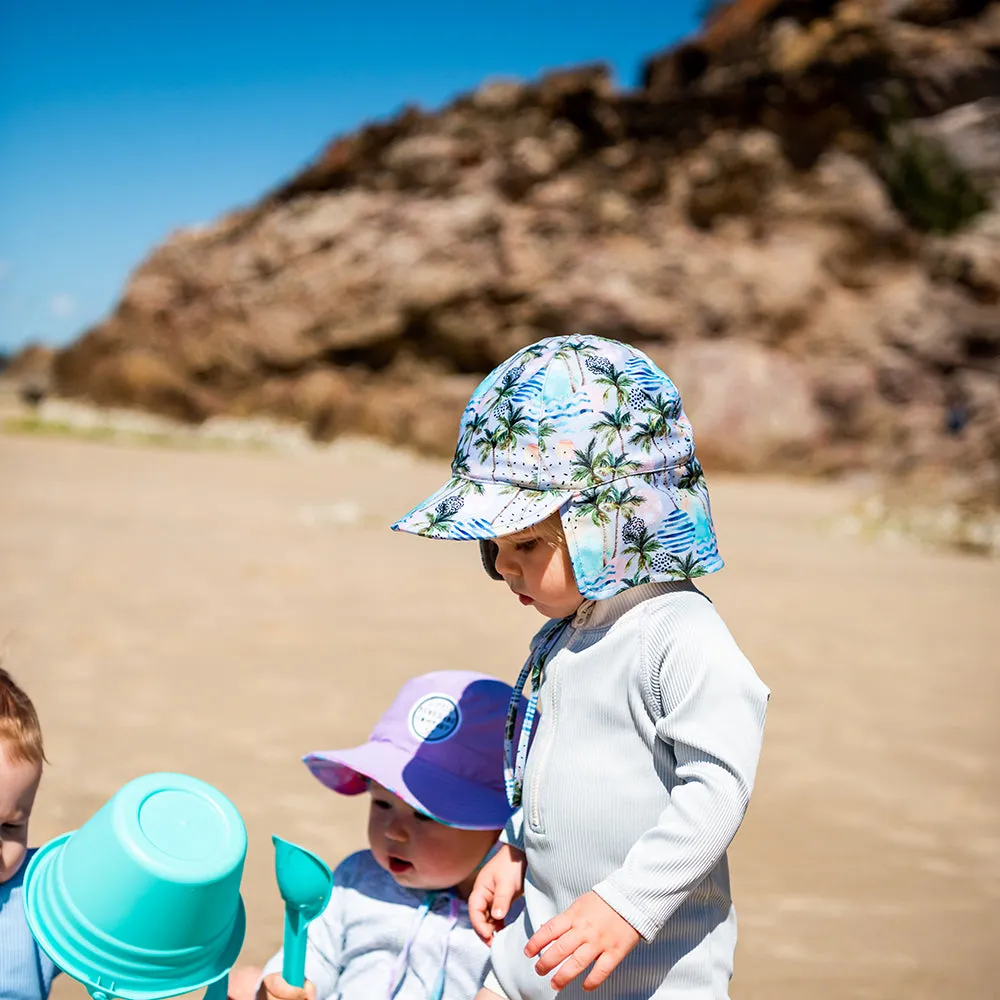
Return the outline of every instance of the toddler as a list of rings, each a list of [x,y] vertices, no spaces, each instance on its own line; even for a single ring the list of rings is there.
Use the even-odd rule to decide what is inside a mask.
[[[31,934],[25,915],[23,897],[23,880],[26,866],[35,850],[27,848],[29,820],[42,773],[44,758],[42,735],[37,715],[31,701],[6,670],[0,668],[0,996],[5,1000],[37,1000],[47,997],[58,969],[37,944]]]
[[[720,1000],[727,997],[736,941],[736,919],[730,895],[727,850],[747,809],[761,746],[768,693],[714,609],[691,579],[721,569],[706,487],[678,392],[664,373],[640,350],[601,337],[551,337],[520,351],[485,378],[465,408],[450,481],[393,527],[434,538],[478,540],[486,571],[549,620],[536,636],[515,688],[532,687],[522,726],[509,712],[505,744],[507,793],[514,813],[501,838],[503,845],[479,875],[469,903],[473,925],[492,946],[491,969],[479,1000],[543,998],[564,987],[567,999],[588,991],[617,1000]],[[523,912],[511,914],[511,901],[524,894]]]
[[[490,951],[471,926],[466,902],[476,876],[511,813],[504,789],[502,750],[505,716],[512,697],[512,687],[494,678],[471,672],[441,670],[407,682],[362,747],[312,753],[303,758],[312,773],[328,788],[345,795],[369,793],[368,849],[350,856],[337,867],[332,898],[322,915],[309,926],[306,966],[307,990],[294,989],[281,978],[281,951],[266,964],[258,991],[259,999],[297,1000],[310,996],[343,1000],[471,1000],[483,982]]]

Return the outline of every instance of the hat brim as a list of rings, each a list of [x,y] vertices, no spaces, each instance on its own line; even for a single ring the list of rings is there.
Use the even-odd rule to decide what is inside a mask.
[[[25,875],[25,914],[32,934],[45,953],[67,975],[85,985],[96,986],[95,975],[102,970],[100,956],[95,953],[93,942],[79,932],[79,919],[70,910],[71,905],[61,888],[58,865],[63,850],[72,833],[68,833],[51,841],[36,852]],[[246,912],[241,895],[231,932],[217,952],[201,958],[196,965],[179,972],[163,961],[152,964],[165,973],[164,977],[116,979],[114,988],[99,987],[109,996],[129,1000],[159,1000],[196,991],[219,981],[230,972],[241,951],[246,932]]]
[[[302,759],[313,775],[329,789],[345,795],[357,795],[367,790],[367,779],[374,780],[420,812],[447,826],[472,830],[498,830],[503,828],[511,814],[499,770],[497,788],[490,788],[464,779],[419,759],[387,742],[373,741],[354,748],[310,753]]]
[[[514,533],[535,525],[562,507],[575,493],[571,490],[541,490],[461,477],[454,477],[432,495],[392,525],[393,530],[434,538],[454,540],[486,540]]]

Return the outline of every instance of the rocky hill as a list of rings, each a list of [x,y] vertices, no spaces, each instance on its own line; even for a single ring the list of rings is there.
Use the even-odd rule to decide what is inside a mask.
[[[698,38],[648,61],[638,88],[618,91],[601,65],[577,68],[530,83],[494,80],[432,115],[413,109],[335,140],[313,165],[254,205],[203,228],[177,232],[138,266],[112,316],[54,357],[55,392],[199,421],[213,414],[267,413],[306,423],[320,439],[356,430],[432,452],[450,453],[461,408],[479,377],[515,349],[547,335],[580,330],[632,341],[653,355],[681,387],[708,468],[819,473],[872,471],[932,499],[997,507],[1000,493],[1000,3],[953,0],[740,0],[723,8]]]

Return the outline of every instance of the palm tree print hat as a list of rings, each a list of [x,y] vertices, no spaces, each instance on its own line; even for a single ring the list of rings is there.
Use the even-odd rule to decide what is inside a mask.
[[[549,337],[518,352],[483,379],[464,410],[450,481],[393,525],[393,529],[435,538],[480,541],[487,570],[495,578],[493,538],[523,530],[559,511],[578,588],[586,599],[604,599],[634,585],[705,575],[721,568],[707,490],[695,452],[692,430],[675,386],[647,355],[630,345],[594,336]]]

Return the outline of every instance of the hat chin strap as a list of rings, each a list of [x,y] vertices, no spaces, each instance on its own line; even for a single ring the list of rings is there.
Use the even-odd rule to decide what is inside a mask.
[[[455,895],[446,890],[442,893],[435,891],[430,893],[420,906],[411,932],[394,966],[386,996],[387,1000],[392,1000],[405,977],[411,951],[426,917],[439,896],[444,894],[449,896],[449,918],[437,977],[434,986],[429,994],[429,1000],[441,1000],[445,988],[447,961],[449,956],[451,935],[459,919],[460,903]],[[209,998],[207,994],[205,1000],[222,1000],[217,997]]]
[[[405,977],[410,953],[425,919],[439,896],[446,895],[449,899],[449,919],[439,969],[434,986],[429,995],[429,1000],[441,1000],[446,982],[447,962],[450,950],[451,935],[459,919],[461,902],[453,890],[439,890],[430,892],[419,908],[412,930],[403,948],[394,965],[387,994],[387,1000],[392,1000]],[[497,840],[488,850],[473,872],[478,872],[500,847]],[[206,995],[205,1000],[222,1000],[222,997],[210,997]]]

